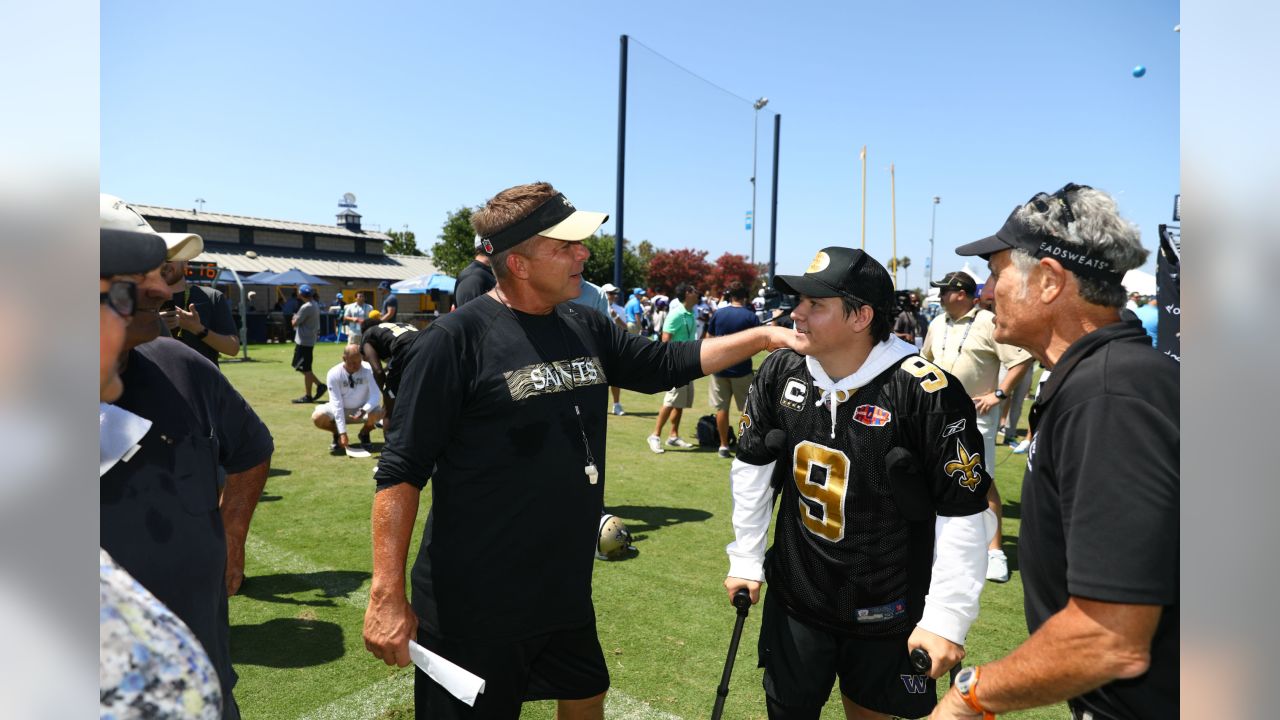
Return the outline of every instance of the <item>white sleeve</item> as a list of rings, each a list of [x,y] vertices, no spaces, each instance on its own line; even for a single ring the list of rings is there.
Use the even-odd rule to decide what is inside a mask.
[[[925,599],[924,611],[918,626],[958,644],[964,645],[968,629],[978,615],[980,594],[984,584],[987,564],[988,534],[984,517],[984,512],[962,517],[937,517],[935,527],[935,551],[929,592]]]
[[[730,472],[732,496],[734,505],[732,516],[735,538],[726,548],[730,561],[728,576],[763,582],[765,578],[763,567],[769,525],[772,513],[773,495],[770,481],[776,463],[772,462],[763,466],[753,465],[734,458]]]
[[[329,405],[335,408],[334,417],[337,432],[341,434],[346,433],[346,413],[343,402],[342,371],[342,366],[338,365],[330,370],[326,378],[330,395]]]

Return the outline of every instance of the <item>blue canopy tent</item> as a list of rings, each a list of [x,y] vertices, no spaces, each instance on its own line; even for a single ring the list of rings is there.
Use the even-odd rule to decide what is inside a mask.
[[[329,282],[295,268],[280,273],[263,276],[266,272],[256,274],[244,280],[245,283],[279,286],[294,286],[302,284],[317,285],[331,285]]]
[[[263,270],[241,279],[244,284],[265,284],[270,279],[275,277],[277,273],[267,270]]]
[[[391,284],[390,288],[393,293],[398,295],[419,294],[426,294],[434,290],[444,293],[453,294],[457,279],[440,273],[419,276]]]

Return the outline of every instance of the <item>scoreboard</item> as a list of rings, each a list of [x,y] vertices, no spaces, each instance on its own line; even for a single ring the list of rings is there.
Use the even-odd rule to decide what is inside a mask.
[[[186,278],[188,282],[192,282],[206,284],[215,284],[219,273],[219,269],[216,263],[210,262],[201,262],[191,261],[187,263]]]

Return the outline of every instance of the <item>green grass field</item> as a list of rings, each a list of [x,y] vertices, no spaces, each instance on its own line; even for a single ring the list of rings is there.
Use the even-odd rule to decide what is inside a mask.
[[[301,377],[288,367],[293,345],[258,345],[250,348],[251,363],[224,363],[223,370],[269,426],[277,444],[271,475],[253,521],[247,548],[246,579],[239,594],[231,600],[231,649],[240,680],[235,693],[245,718],[384,719],[412,718],[412,678],[408,669],[389,668],[364,651],[361,625],[370,581],[369,517],[373,493],[372,470],[378,454],[363,460],[328,455],[329,435],[310,426],[310,407],[288,403],[302,393]],[[599,632],[613,682],[605,717],[613,719],[692,718],[710,715],[735,615],[721,586],[728,563],[723,548],[732,538],[727,462],[712,451],[671,451],[655,457],[645,444],[662,397],[623,392],[626,417],[609,417],[607,510],[625,520],[640,553],[627,560],[595,563],[594,590]],[[997,481],[1005,500],[1005,545],[1014,573],[1010,583],[986,585],[980,618],[969,633],[968,660],[981,663],[1004,655],[1026,637],[1016,551],[1023,460],[1002,447],[997,453]],[[761,671],[755,667],[759,612],[753,611],[747,621],[724,717],[765,718]],[[698,380],[695,406],[682,422],[682,435],[694,442],[696,418],[707,413],[706,380]],[[322,343],[314,356],[318,376],[340,360],[340,346]],[[526,704],[523,718],[553,718],[553,702]],[[1064,706],[1007,715],[1022,718],[1067,718]],[[844,717],[835,694],[822,718]],[[419,533],[431,497],[428,486],[419,515]],[[375,445],[381,448],[381,432],[374,432]],[[416,539],[408,556],[416,556]]]

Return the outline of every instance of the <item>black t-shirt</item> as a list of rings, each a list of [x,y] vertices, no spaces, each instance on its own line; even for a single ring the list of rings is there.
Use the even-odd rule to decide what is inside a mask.
[[[565,302],[553,314],[538,316],[514,312],[491,297],[483,296],[416,333],[403,356],[403,375],[392,422],[375,478],[379,488],[406,482],[421,488],[432,478],[432,506],[412,576],[414,608],[430,633],[450,638],[518,638],[592,623],[591,582],[596,536],[608,471],[605,464],[606,410],[610,384],[649,394],[684,384],[701,375],[698,343],[659,343],[632,336],[597,312]],[[600,475],[597,485],[587,482],[583,428]]]
[[[235,323],[229,301],[223,293],[217,289],[190,283],[187,290],[173,295],[174,304],[184,310],[191,304],[195,304],[201,323],[212,332],[223,335],[238,335],[238,330]],[[193,333],[183,330],[175,330],[173,336],[217,365],[219,361],[219,353]]]
[[[1179,363],[1155,350],[1140,325],[1120,322],[1096,330],[1075,341],[1061,356],[1030,414],[1034,439],[1028,451],[1022,494],[1023,525],[1019,545],[1024,588],[1024,605],[1029,631],[1035,632],[1049,617],[1065,608],[1070,596],[1117,603],[1159,605],[1164,609],[1152,643],[1150,670],[1138,678],[1115,681],[1072,701],[1107,718],[1177,718],[1179,703]]]
[[[990,479],[981,457],[984,446],[972,400],[954,377],[914,353],[894,364],[838,404],[833,438],[830,408],[816,405],[820,396],[803,356],[783,349],[765,359],[752,385],[740,425],[739,460],[761,466],[777,460],[772,484],[782,490],[773,543],[764,564],[771,591],[777,593],[790,611],[810,623],[846,634],[868,637],[888,637],[909,633],[921,616],[930,579],[935,525],[933,515],[968,516],[984,511]],[[913,487],[900,490],[932,508],[927,518],[908,522],[886,469],[886,457],[895,446],[909,450],[921,469]],[[787,440],[779,456],[765,445],[765,437],[774,429],[784,429]]]
[[[230,658],[228,610],[225,583],[226,545],[219,505],[219,465],[229,474],[243,472],[271,458],[274,445],[269,431],[218,369],[175,340],[162,337],[132,350],[123,375],[125,392],[115,404],[154,423],[131,458],[115,465],[100,480],[100,544],[124,568],[189,626],[210,657],[220,677],[224,694],[229,697],[236,680]]]
[[[460,309],[464,304],[486,293],[496,285],[496,280],[491,267],[480,262],[474,260],[459,273],[455,286],[455,306]]]

